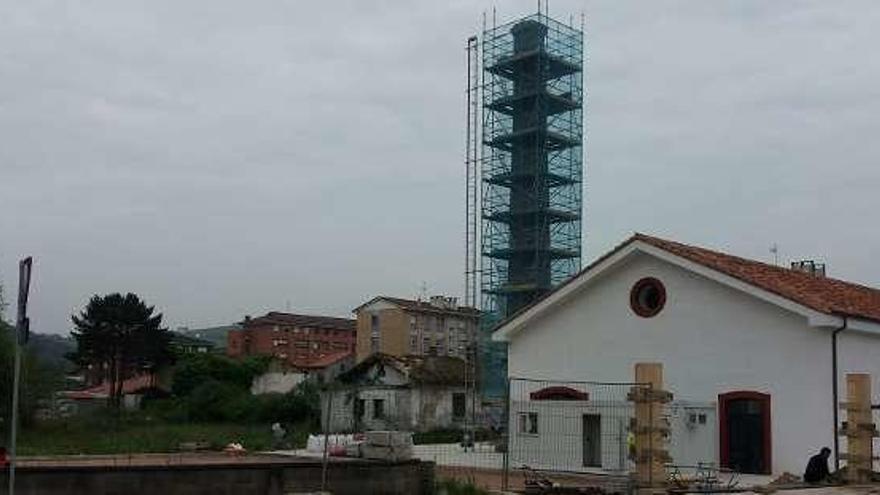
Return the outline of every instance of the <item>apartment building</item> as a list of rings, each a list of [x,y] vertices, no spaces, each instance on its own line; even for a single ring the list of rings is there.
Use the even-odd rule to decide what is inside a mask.
[[[228,333],[227,354],[232,357],[250,356],[254,355],[271,356],[295,366],[306,366],[329,356],[347,352],[354,355],[356,342],[355,331],[355,323],[353,319],[275,312],[270,312],[265,315],[255,318],[245,317],[240,330],[233,330]]]
[[[433,296],[428,301],[412,300],[392,297],[378,296],[354,309],[357,320],[357,362],[362,361],[372,354],[379,352],[393,356],[422,355],[455,356],[465,359],[469,348],[474,342],[479,322],[479,311],[474,308],[459,306],[455,297]]]

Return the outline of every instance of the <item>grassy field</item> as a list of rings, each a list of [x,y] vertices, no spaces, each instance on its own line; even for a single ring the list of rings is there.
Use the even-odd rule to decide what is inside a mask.
[[[47,455],[104,454],[136,453],[177,452],[183,442],[207,442],[212,450],[219,450],[232,441],[239,442],[250,452],[272,449],[272,437],[269,425],[249,425],[218,423],[153,423],[146,421],[62,421],[43,424],[23,431],[19,443],[19,453],[26,456]],[[305,429],[292,428],[287,432],[291,448],[304,446],[308,433]]]

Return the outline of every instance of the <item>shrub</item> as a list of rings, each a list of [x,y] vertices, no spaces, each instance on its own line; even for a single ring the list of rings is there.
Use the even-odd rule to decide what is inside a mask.
[[[309,383],[302,383],[286,394],[265,394],[256,397],[256,414],[253,420],[271,423],[275,422],[290,423],[317,424],[320,415],[319,396],[315,387]]]
[[[212,380],[225,383],[249,391],[253,379],[268,368],[268,360],[264,358],[251,358],[239,361],[222,356],[211,354],[196,354],[187,356],[179,361],[175,367],[172,391],[178,397],[186,396],[193,392],[196,388],[207,381]]]
[[[153,400],[143,403],[143,413],[146,418],[154,418],[161,421],[175,423],[186,422],[189,418],[189,406],[187,401],[172,397],[172,398]]]
[[[189,419],[197,421],[240,421],[249,419],[255,410],[255,404],[248,391],[244,390],[232,384],[210,379],[196,387],[186,399]]]

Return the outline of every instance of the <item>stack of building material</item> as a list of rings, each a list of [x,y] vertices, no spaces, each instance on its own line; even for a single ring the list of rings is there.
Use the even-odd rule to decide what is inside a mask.
[[[394,431],[370,431],[366,433],[366,440],[361,446],[360,451],[363,457],[369,459],[398,462],[411,459],[413,454],[413,446],[412,433],[408,432]]]
[[[349,434],[331,434],[325,440],[325,435],[321,434],[313,435],[310,434],[307,443],[307,452],[315,454],[324,453],[325,441],[328,452],[332,455],[340,455],[344,454],[349,446],[356,443],[355,435]]]

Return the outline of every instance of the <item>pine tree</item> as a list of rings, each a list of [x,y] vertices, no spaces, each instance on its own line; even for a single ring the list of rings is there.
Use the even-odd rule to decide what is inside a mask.
[[[137,295],[113,293],[103,296],[94,295],[80,315],[73,315],[72,320],[76,328],[72,333],[77,343],[77,350],[72,357],[78,365],[99,370],[110,387],[109,401],[111,405],[118,408],[122,401],[124,380],[141,373],[153,373],[160,367],[173,361],[168,329],[162,327],[162,313],[155,313],[154,306],[147,306]]]

